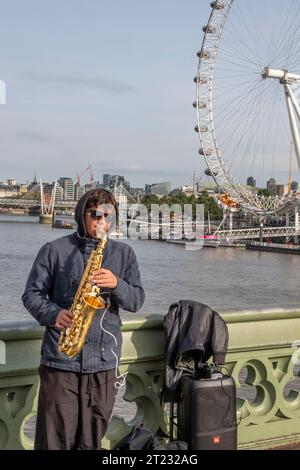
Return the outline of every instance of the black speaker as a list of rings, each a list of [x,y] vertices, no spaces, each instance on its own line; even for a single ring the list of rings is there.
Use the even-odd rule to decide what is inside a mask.
[[[237,446],[236,402],[236,389],[234,381],[231,377],[220,374],[214,374],[209,378],[201,378],[193,376],[183,376],[181,380],[181,400],[178,406],[178,438],[187,442],[190,449],[197,450],[235,450]]]

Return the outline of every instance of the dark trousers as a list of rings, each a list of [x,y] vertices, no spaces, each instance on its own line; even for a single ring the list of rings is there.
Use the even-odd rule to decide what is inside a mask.
[[[35,442],[35,450],[75,450],[79,449],[96,450],[101,449],[101,440],[105,433],[110,419],[117,391],[114,386],[115,382],[115,369],[91,374],[84,374],[52,368],[41,365],[39,369],[40,379],[40,385]]]

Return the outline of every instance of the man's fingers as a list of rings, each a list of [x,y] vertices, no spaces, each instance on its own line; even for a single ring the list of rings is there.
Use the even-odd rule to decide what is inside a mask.
[[[96,280],[97,285],[98,284],[106,283],[111,281],[112,279],[109,277],[102,277]]]
[[[96,286],[100,288],[115,288],[117,284],[117,279],[113,273],[109,270],[101,269],[100,274],[96,275],[93,277],[93,281]]]
[[[98,284],[98,283],[105,282],[106,282],[112,279],[111,278],[110,276],[102,276],[94,278],[94,282]]]
[[[94,271],[94,275],[108,275],[112,274],[110,270],[103,268],[99,269],[101,270],[96,270]]]
[[[71,325],[74,314],[69,310],[63,309],[65,310],[60,311],[56,320],[55,326],[61,329],[65,328]]]
[[[112,272],[110,270],[103,268],[102,267],[99,271],[99,274],[102,275],[112,275]]]
[[[56,326],[61,329],[68,327],[70,323],[65,321],[61,319],[56,323]]]

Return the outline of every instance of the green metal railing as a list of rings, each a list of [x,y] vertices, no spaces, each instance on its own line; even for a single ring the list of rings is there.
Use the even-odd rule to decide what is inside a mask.
[[[300,387],[297,381],[300,358],[300,310],[278,310],[274,311],[227,313],[221,314],[228,326],[230,339],[226,367],[235,379],[237,390],[238,445],[240,449],[260,449],[299,445],[300,441]],[[117,416],[112,417],[103,446],[108,447],[128,433],[133,424],[142,423],[154,431],[168,428],[166,411],[160,406],[160,395],[164,364],[164,344],[163,317],[159,315],[142,316],[138,315],[125,315],[123,322],[123,346],[120,372],[128,372],[126,390],[124,399],[137,405],[135,417],[129,422]],[[5,344],[6,364],[0,364],[0,449],[32,449],[33,442],[24,434],[24,425],[36,412],[37,394],[39,383],[37,370],[40,357],[40,348],[43,329],[33,322],[13,323],[0,323],[0,345]]]

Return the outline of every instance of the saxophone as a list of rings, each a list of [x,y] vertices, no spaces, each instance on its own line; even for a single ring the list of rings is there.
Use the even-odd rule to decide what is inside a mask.
[[[71,325],[61,332],[58,347],[59,352],[63,353],[71,358],[79,354],[85,342],[88,331],[95,316],[97,309],[104,308],[106,304],[104,299],[100,296],[100,288],[92,284],[93,272],[101,268],[103,257],[103,253],[107,240],[107,235],[104,233],[95,250],[92,251],[85,269],[70,310],[74,314]]]

